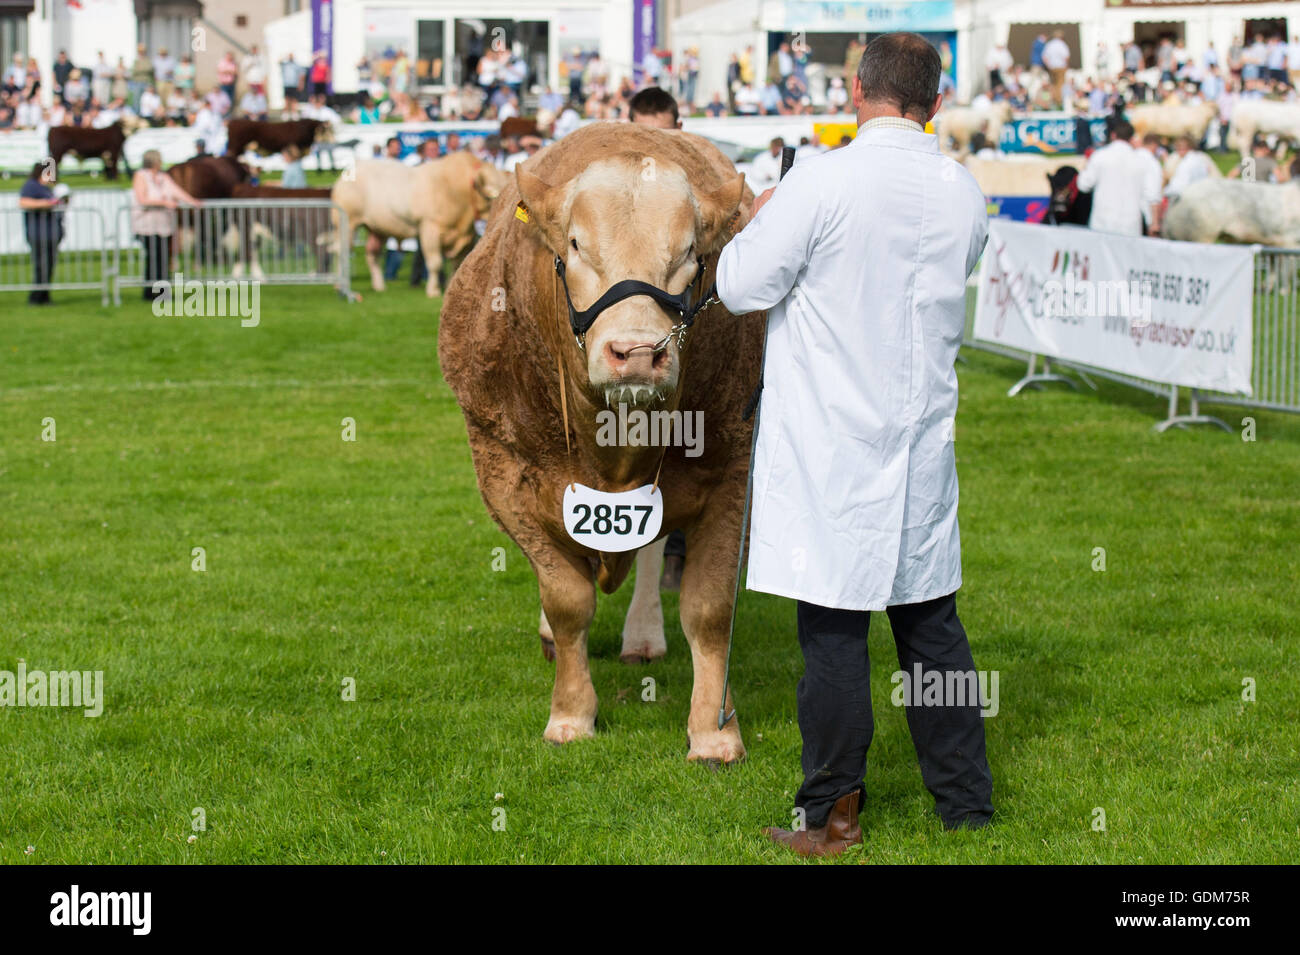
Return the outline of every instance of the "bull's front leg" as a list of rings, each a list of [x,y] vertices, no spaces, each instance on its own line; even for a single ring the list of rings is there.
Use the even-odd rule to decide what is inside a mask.
[[[741,502],[744,496],[745,471],[733,471],[712,493],[698,521],[686,531],[686,557],[681,584],[680,611],[682,626],[691,649],[694,679],[688,723],[689,759],[717,763],[733,763],[744,759],[745,749],[735,716],[718,729],[720,707],[731,713],[734,706],[729,688],[723,701],[728,645],[739,541]]]
[[[436,223],[426,220],[421,222],[419,229],[419,238],[427,271],[426,294],[428,298],[438,297],[441,293],[441,271],[443,262],[442,251],[442,239],[440,230]]]
[[[378,261],[379,252],[384,246],[384,238],[369,230],[365,246],[365,257],[368,269],[371,275],[372,287],[377,293],[385,290],[385,282],[382,269]]]
[[[542,622],[552,638],[555,664],[555,679],[549,720],[543,735],[546,740],[558,744],[593,736],[598,703],[590,673],[587,654],[588,633],[596,608],[595,588],[589,564],[566,554],[553,552],[533,561],[538,580],[543,612]]]

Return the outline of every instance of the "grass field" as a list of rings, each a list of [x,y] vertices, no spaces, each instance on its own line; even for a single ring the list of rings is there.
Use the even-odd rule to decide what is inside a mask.
[[[801,671],[789,602],[746,593],[739,608],[733,676],[749,760],[717,774],[684,762],[691,665],[671,595],[666,598],[669,658],[636,670],[616,660],[628,589],[602,602],[592,636],[593,674],[602,705],[597,738],[561,749],[542,742],[553,669],[538,652],[536,587],[525,561],[487,516],[478,496],[460,414],[437,369],[437,307],[402,284],[349,307],[325,289],[264,289],[260,326],[243,329],[235,319],[158,319],[136,299],[102,310],[95,294],[55,293],[56,307],[32,310],[6,294],[0,360],[0,668],[103,670],[104,715],[54,708],[0,708],[0,861],[9,863],[234,862],[791,862],[758,829],[787,821],[799,774],[793,687]],[[1295,677],[1300,570],[1300,419],[1256,412],[1257,442],[1209,429],[1154,435],[1161,400],[1102,382],[1100,394],[1047,391],[1006,398],[1020,366],[975,352],[963,366],[958,438],[965,583],[959,602],[980,668],[1000,671],[1000,713],[986,722],[999,816],[981,833],[945,833],[930,812],[902,712],[888,703],[896,660],[883,614],[872,625],[877,732],[871,755],[865,845],[842,862],[1296,862],[1300,823],[1300,688]],[[658,681],[658,702],[640,702],[643,677]],[[206,548],[206,572],[192,570],[192,548]],[[1242,702],[1242,679],[1257,682],[1257,701]],[[492,571],[495,547],[507,547],[506,570]],[[342,419],[355,418],[356,441],[342,441]],[[356,702],[341,699],[344,679],[356,679]],[[203,809],[207,830],[192,833],[193,810]],[[42,441],[45,418],[55,419],[56,441]],[[1096,547],[1106,548],[1106,571],[1093,570]],[[1093,830],[1094,808],[1105,810],[1105,831]]]

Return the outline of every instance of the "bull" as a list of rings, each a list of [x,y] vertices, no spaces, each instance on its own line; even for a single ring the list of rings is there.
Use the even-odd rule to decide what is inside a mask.
[[[467,151],[462,151],[413,167],[389,160],[362,161],[334,185],[331,197],[346,215],[351,235],[339,238],[348,243],[362,225],[370,232],[364,250],[374,289],[382,293],[385,283],[378,256],[386,238],[418,238],[428,272],[426,292],[430,299],[440,294],[443,258],[456,262],[466,254],[476,238],[475,222],[484,216],[508,179],[502,172]]]
[[[597,123],[577,130],[520,166],[492,213],[486,233],[449,284],[441,318],[439,353],[444,374],[463,411],[479,487],[490,514],[527,556],[539,582],[543,652],[555,661],[555,680],[544,738],[558,744],[593,735],[598,703],[589,670],[586,641],[596,608],[596,589],[612,594],[634,564],[632,551],[592,549],[566,530],[562,499],[573,482],[610,493],[656,485],[662,496],[662,532],[684,528],[688,552],[680,590],[680,616],[695,668],[688,723],[688,760],[731,763],[746,753],[724,679],[752,430],[742,411],[758,377],[763,330],[762,315],[734,316],[704,294],[723,245],[747,222],[752,196],[732,164],[707,140],[687,133],[623,124]],[[700,413],[706,426],[701,455],[689,457],[682,448],[603,441],[599,418],[617,407]],[[662,613],[642,588],[657,589],[656,547],[645,547],[637,557],[637,587],[624,631],[624,644],[652,629],[663,648]]]

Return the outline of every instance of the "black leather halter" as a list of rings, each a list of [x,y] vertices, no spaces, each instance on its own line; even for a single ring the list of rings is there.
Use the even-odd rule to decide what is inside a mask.
[[[697,257],[697,274],[682,293],[674,295],[644,281],[627,279],[615,283],[588,308],[581,311],[576,310],[572,302],[567,284],[565,262],[556,254],[554,261],[555,270],[563,287],[572,331],[580,348],[585,350],[585,335],[603,311],[617,303],[631,297],[643,295],[651,298],[663,307],[679,316],[679,321],[673,325],[667,336],[654,345],[655,352],[662,351],[675,335],[678,340],[678,348],[682,346],[686,331],[692,326],[696,316],[701,310],[718,301],[715,282],[703,295],[693,299],[693,291],[702,283],[705,267],[703,258]]]

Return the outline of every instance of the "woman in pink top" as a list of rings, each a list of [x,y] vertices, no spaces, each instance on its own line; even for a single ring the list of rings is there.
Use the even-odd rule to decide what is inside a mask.
[[[151,301],[166,293],[163,285],[171,253],[171,238],[175,228],[175,210],[180,203],[200,208],[203,204],[193,197],[162,171],[161,154],[156,150],[149,150],[144,154],[140,168],[134,175],[132,185],[132,229],[137,238],[142,242],[145,256],[145,284],[143,290],[144,300]]]
[[[239,68],[232,51],[228,50],[218,64],[217,69],[218,84],[233,104],[235,101],[237,80]]]

